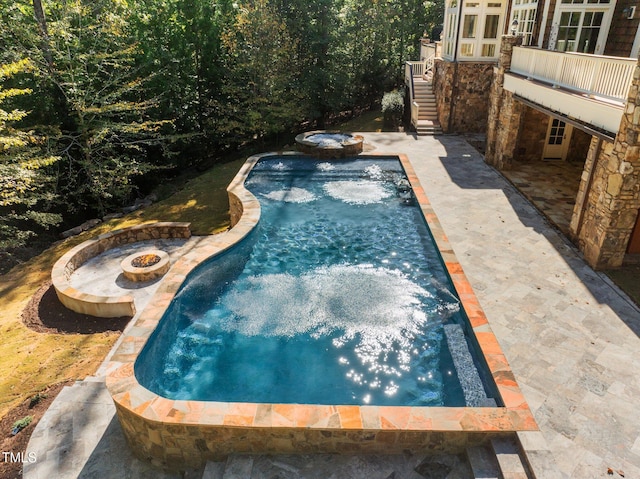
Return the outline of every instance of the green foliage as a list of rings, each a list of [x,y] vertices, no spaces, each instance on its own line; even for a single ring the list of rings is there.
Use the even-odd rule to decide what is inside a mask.
[[[28,426],[33,420],[33,416],[26,416],[14,422],[12,428],[12,435],[15,435]]]
[[[30,409],[34,407],[39,404],[42,400],[47,398],[47,394],[45,394],[37,393],[37,394],[31,397],[29,401],[29,406],[28,406]]]
[[[26,244],[33,235],[60,222],[60,212],[74,221],[111,210],[130,201],[142,184],[157,181],[159,169],[190,166],[196,162],[193,157],[215,157],[253,141],[294,131],[302,125],[322,127],[342,112],[377,106],[384,92],[401,85],[404,60],[417,57],[418,40],[428,23],[442,21],[435,17],[442,0],[226,0],[207,2],[197,0],[0,0],[0,64],[11,65],[28,58],[29,71],[5,77],[0,97],[3,107],[0,238],[10,238],[12,244]]]
[[[393,90],[393,91],[385,93],[382,99],[381,107],[385,124],[389,126],[397,126],[402,120],[404,109],[404,95],[398,90]]]
[[[50,172],[50,168],[60,157],[49,154],[45,139],[32,130],[19,129],[12,126],[17,122],[24,120],[27,115],[25,111],[5,106],[18,97],[31,94],[30,89],[4,88],[4,83],[15,76],[33,70],[32,64],[26,60],[0,66],[0,253],[6,262],[12,251],[25,245],[37,232],[55,225],[61,221],[61,216],[49,211],[56,197],[52,187],[54,179]]]
[[[146,160],[149,148],[162,143],[170,129],[171,122],[153,116],[151,112],[157,105],[156,99],[147,97],[144,85],[149,78],[140,78],[136,63],[138,47],[129,29],[127,3],[117,1],[101,0],[88,3],[77,0],[53,4],[48,26],[54,69],[43,73],[64,96],[61,127],[63,131],[57,140],[65,165],[70,173],[60,185],[61,192],[70,200],[70,209],[91,209],[101,214],[128,201],[135,188],[134,178],[148,173],[163,165]]]

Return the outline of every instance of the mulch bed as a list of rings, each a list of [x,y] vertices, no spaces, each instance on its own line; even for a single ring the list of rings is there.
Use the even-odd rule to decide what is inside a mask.
[[[29,329],[41,333],[68,334],[89,334],[102,333],[110,331],[117,332],[122,332],[132,317],[101,318],[74,312],[68,309],[60,302],[50,280],[35,293],[23,311],[22,316],[22,321]]]
[[[26,455],[26,449],[31,435],[39,421],[62,388],[73,383],[72,379],[49,387],[32,398],[26,400],[0,420],[0,478],[7,479],[17,479],[22,478],[22,460],[28,461],[29,459]],[[33,419],[30,424],[15,435],[12,435],[13,423],[31,415]]]

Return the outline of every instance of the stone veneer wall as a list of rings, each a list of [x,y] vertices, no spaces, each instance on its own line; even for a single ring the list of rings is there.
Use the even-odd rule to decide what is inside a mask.
[[[132,316],[136,313],[132,296],[128,295],[116,297],[94,295],[82,292],[72,287],[70,283],[70,278],[74,271],[88,260],[110,249],[123,245],[152,239],[169,238],[187,238],[191,237],[190,223],[162,222],[161,223],[145,224],[113,231],[84,242],[70,250],[57,261],[52,269],[52,282],[59,300],[64,306],[73,311],[98,317],[108,317]]]
[[[587,260],[595,269],[619,268],[623,261],[640,206],[640,99],[639,95],[640,83],[640,63],[635,70],[620,128],[614,142],[592,139],[570,228],[571,234],[583,252]]]
[[[591,142],[593,137],[589,134],[576,128],[573,128],[569,146],[567,153],[566,161],[572,163],[584,163],[587,157]]]
[[[517,141],[517,154],[518,160],[530,162],[535,161],[539,161],[542,157],[549,120],[549,116],[535,109],[525,105],[523,115],[522,122],[523,128],[520,128],[519,137]]]
[[[435,61],[434,90],[439,121],[445,133],[463,132],[468,133],[481,133],[486,132],[487,116],[489,101],[489,92],[493,76],[494,62],[450,62],[439,59]]]
[[[504,90],[504,74],[510,67],[513,47],[521,44],[523,38],[518,36],[504,35],[502,38],[499,62],[494,71],[494,79],[490,88],[489,109],[487,125],[487,147],[485,155],[485,161],[498,169],[510,169],[516,153],[516,148],[524,112],[524,105],[520,102],[516,101],[512,92]]]

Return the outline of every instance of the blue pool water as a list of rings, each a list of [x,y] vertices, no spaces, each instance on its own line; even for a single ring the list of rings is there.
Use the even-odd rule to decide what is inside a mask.
[[[437,406],[494,405],[492,387],[483,383],[484,371],[466,337],[466,319],[420,211],[406,192],[406,178],[398,158],[362,158],[325,162],[307,157],[265,157],[255,165],[245,184],[261,203],[261,220],[252,234],[238,245],[198,267],[187,279],[136,362],[136,375],[140,384],[167,398],[234,402]]]

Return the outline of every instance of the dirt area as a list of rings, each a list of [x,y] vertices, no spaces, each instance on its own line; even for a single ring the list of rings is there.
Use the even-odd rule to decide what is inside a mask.
[[[101,333],[109,331],[122,332],[129,321],[131,317],[107,318],[102,318],[76,313],[68,309],[61,304],[50,281],[38,289],[22,312],[22,321],[29,329],[41,333],[72,334],[88,334]]]
[[[49,387],[35,396],[25,401],[17,407],[9,411],[7,415],[0,420],[0,466],[0,478],[7,479],[13,479],[22,478],[22,461],[29,461],[25,453],[30,437],[37,424],[52,402],[64,386],[72,384],[74,381],[66,381]],[[16,434],[12,435],[13,426],[15,422],[20,420],[30,415],[32,419],[29,425]]]
[[[31,435],[37,424],[52,402],[64,386],[72,384],[74,380],[68,380],[50,386],[23,402],[18,406],[10,410],[0,421],[0,478],[5,479],[22,478],[22,462],[30,459],[24,454]],[[50,281],[37,290],[22,312],[22,322],[30,329],[39,333],[58,334],[89,334],[109,332],[121,333],[131,318],[127,317],[105,319],[76,313],[65,308],[60,302]],[[28,416],[32,416],[32,421],[23,429],[13,436],[12,431],[16,422]]]

